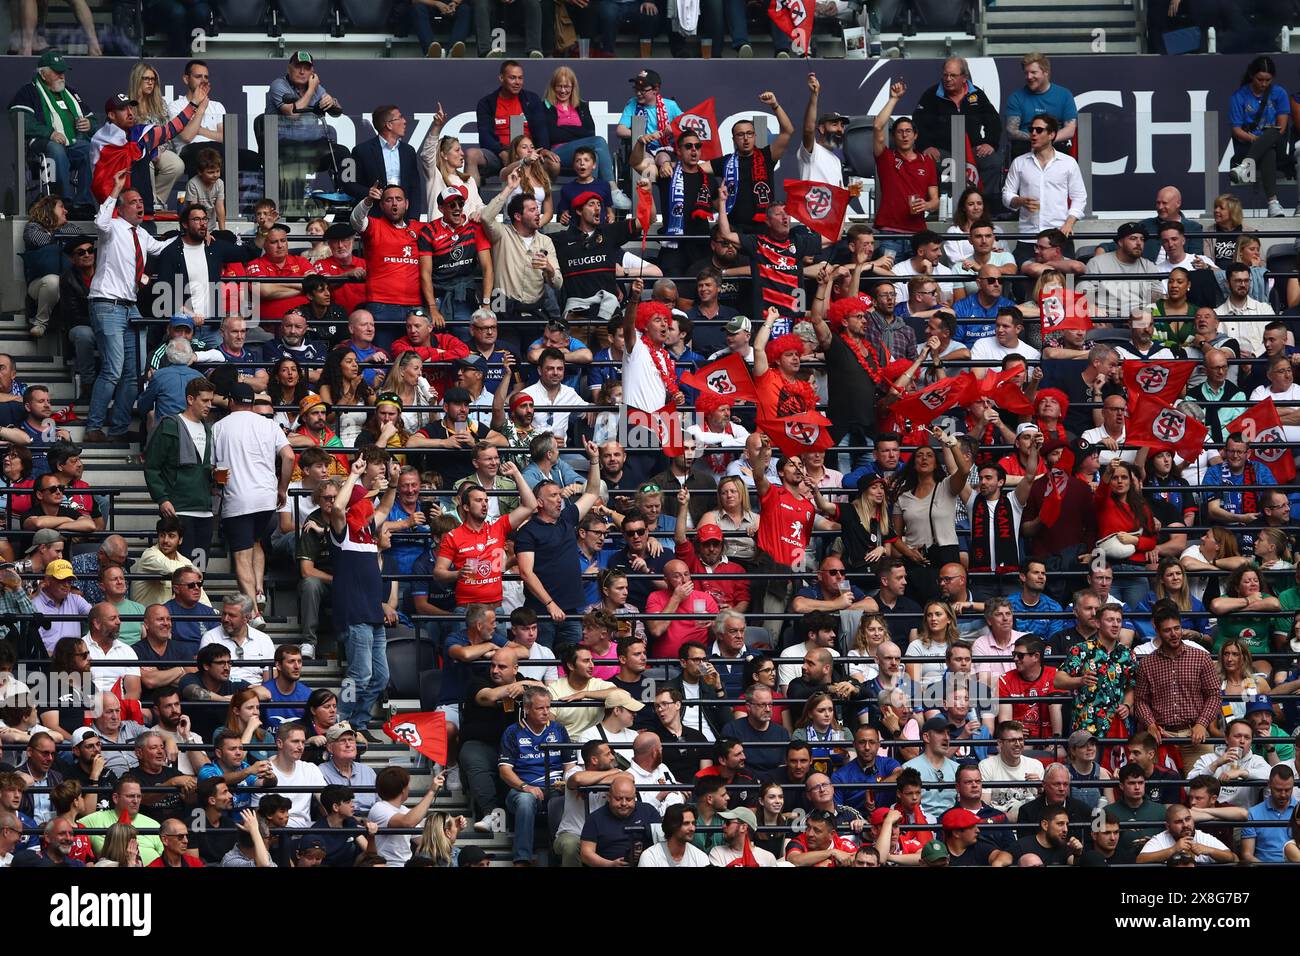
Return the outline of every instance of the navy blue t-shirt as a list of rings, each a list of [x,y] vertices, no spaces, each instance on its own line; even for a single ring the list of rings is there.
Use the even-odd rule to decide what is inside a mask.
[[[515,546],[517,555],[528,552],[534,553],[534,571],[552,600],[567,614],[577,612],[583,605],[583,585],[576,536],[576,530],[579,520],[578,510],[572,501],[566,501],[562,513],[554,524],[535,518],[531,519],[516,533]],[[546,608],[527,588],[524,606],[543,614]]]
[[[210,606],[200,603],[189,609],[183,607],[173,598],[164,605],[173,617],[173,644],[188,642],[195,644],[195,654],[197,654],[197,646],[205,632],[220,622],[220,615]],[[183,615],[199,616],[203,619],[186,621],[178,618]],[[146,643],[142,639],[141,644]]]
[[[476,666],[486,670],[488,665],[487,660],[467,662],[458,661],[451,657],[449,652],[452,647],[470,645],[466,629],[462,628],[447,637],[443,650],[444,665],[439,698],[440,705],[463,703],[470,680],[471,673]],[[507,638],[494,632],[489,640],[499,648],[507,643]]]
[[[764,732],[757,731],[746,717],[737,717],[723,728],[722,736],[736,738],[744,744],[755,743],[784,743],[790,740],[790,735],[780,723],[772,722]],[[775,770],[782,762],[785,756],[784,750],[778,747],[745,747],[746,767],[751,773],[762,775]]]
[[[647,803],[638,801],[630,817],[620,819],[615,817],[608,806],[602,806],[588,814],[581,833],[581,841],[594,841],[596,853],[603,858],[613,860],[625,857],[633,839],[640,840],[646,850],[654,843],[651,825],[661,823],[660,814]],[[628,829],[639,825],[642,830]]]

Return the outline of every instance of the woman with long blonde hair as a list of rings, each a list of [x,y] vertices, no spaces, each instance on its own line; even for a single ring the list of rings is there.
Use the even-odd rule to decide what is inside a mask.
[[[590,149],[595,157],[595,169],[591,171],[597,180],[609,184],[613,207],[617,209],[629,209],[631,204],[629,199],[616,182],[608,140],[595,134],[595,127],[589,104],[582,100],[577,76],[569,66],[561,66],[554,71],[543,98],[547,116],[551,150],[558,157],[563,170],[573,170],[575,155],[580,148]]]
[[[457,835],[467,827],[469,821],[463,816],[450,814],[443,811],[435,811],[428,816],[420,835],[416,838],[414,852],[416,856],[425,856],[432,860],[435,867],[456,867],[460,848],[456,846]]]
[[[105,835],[95,866],[142,867],[138,842],[138,831],[133,825],[118,822],[112,825]]]
[[[758,516],[752,509],[748,488],[741,477],[732,475],[722,478],[718,484],[717,507],[702,517],[700,524],[716,524],[723,530],[726,557],[745,566],[754,559],[755,551],[754,535],[758,527]]]
[[[432,405],[439,399],[424,375],[423,359],[415,350],[409,350],[398,354],[384,380],[386,391],[397,395],[402,404],[401,418],[408,434],[413,434],[433,419],[432,412],[409,410],[411,406]]]
[[[848,664],[851,675],[862,683],[872,680],[878,675],[878,668],[875,662],[877,650],[881,644],[892,639],[887,621],[883,615],[876,613],[868,613],[862,615],[855,633],[853,644],[848,650],[846,656],[859,662]]]
[[[157,70],[145,61],[139,61],[132,67],[128,82],[128,95],[139,103],[135,108],[135,115],[138,123],[166,127],[171,119],[167,104],[162,95],[162,84]],[[174,195],[174,187],[184,172],[184,162],[168,143],[154,150],[150,157],[150,166],[154,197],[154,205],[158,208],[170,208]]]
[[[426,207],[431,222],[443,218],[436,199],[449,186],[463,187],[467,194],[464,206],[465,215],[472,218],[484,208],[477,182],[466,168],[465,150],[457,137],[440,135],[448,118],[440,105],[433,122],[418,151],[418,158],[427,182]]]
[[[910,641],[905,652],[907,657],[919,657],[934,658],[934,662],[916,662],[907,664],[908,677],[914,682],[923,686],[941,678],[946,671],[946,654],[949,647],[959,639],[956,616],[950,604],[943,600],[933,599],[924,604],[921,628],[912,628]]]
[[[825,691],[817,691],[808,698],[798,719],[792,739],[808,741],[813,760],[811,772],[830,773],[844,763],[847,757],[846,746],[834,746],[834,744],[847,744],[851,738],[835,714],[835,700]]]
[[[1215,198],[1213,204],[1213,223],[1206,231],[1204,255],[1215,260],[1215,265],[1224,270],[1233,262],[1237,251],[1238,233],[1245,231],[1243,224],[1243,206],[1240,199],[1231,193],[1224,193]],[[1224,233],[1229,234],[1218,238],[1215,233]]]

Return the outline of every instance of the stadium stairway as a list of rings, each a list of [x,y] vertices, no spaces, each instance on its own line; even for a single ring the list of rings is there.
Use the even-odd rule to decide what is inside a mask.
[[[1135,54],[1141,52],[1140,39],[1143,28],[1138,22],[1134,4],[1125,0],[1065,0],[1055,3],[1045,0],[996,0],[996,4],[990,3],[983,16],[983,55],[1018,56],[1031,49],[1053,56],[1068,54]]]
[[[132,534],[128,539],[132,560],[151,542],[158,513],[147,492],[143,477],[140,446],[135,443],[119,442],[83,447],[84,479],[89,485],[121,487],[125,490],[112,496],[113,529]],[[74,441],[81,442],[85,429],[86,404],[76,402],[76,385],[61,336],[53,332],[38,340],[28,334],[28,319],[20,313],[0,313],[0,351],[14,355],[19,382],[49,385],[55,412],[72,404],[79,418],[66,426]],[[270,596],[271,610],[265,630],[276,644],[299,642],[296,591],[286,580]],[[410,804],[417,803],[431,785],[429,772],[414,765],[410,751],[372,747],[362,759],[377,770],[391,763],[407,766],[412,772]],[[302,680],[313,689],[322,687],[340,692],[345,670],[336,658],[306,660]],[[510,866],[511,844],[509,834],[479,834],[470,827],[461,834],[458,845],[481,845],[497,866]],[[433,809],[472,818],[464,791],[444,791],[434,802]],[[227,555],[219,546],[210,560],[208,571],[223,578],[223,584],[208,589],[214,600],[231,589],[225,582],[231,570]],[[400,713],[420,710],[419,699],[389,698],[388,706]],[[539,848],[547,845],[546,839],[538,839]]]

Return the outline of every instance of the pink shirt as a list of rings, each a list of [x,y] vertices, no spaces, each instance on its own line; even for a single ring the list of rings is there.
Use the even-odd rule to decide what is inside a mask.
[[[555,104],[556,118],[556,124],[560,126],[581,126],[581,121],[579,112],[566,104]]]
[[[1012,629],[1007,645],[1000,645],[994,642],[993,637],[987,631],[974,641],[971,651],[972,657],[990,656],[1005,657],[1005,663],[999,662],[975,663],[974,673],[988,673],[998,678],[1015,668],[1011,656],[1015,641],[1026,634]]]

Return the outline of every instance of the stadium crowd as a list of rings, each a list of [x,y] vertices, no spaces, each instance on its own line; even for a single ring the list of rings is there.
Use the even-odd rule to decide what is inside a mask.
[[[1300,443],[1296,276],[1272,276],[1231,192],[1217,197],[1212,224],[1188,219],[1173,186],[1152,196],[1153,213],[1092,250],[1072,237],[1090,201],[1069,148],[1077,111],[1041,53],[1024,57],[1026,84],[998,115],[956,58],[918,99],[897,81],[874,126],[876,218],[821,237],[781,181],[842,186],[843,115],[821,111],[814,73],[799,125],[765,92],[780,132],[760,147],[752,121],[734,123],[730,153],[709,162],[654,69],[637,71],[615,145],[591,134],[573,70],[555,70],[543,98],[524,89],[524,66],[508,59],[479,107],[477,148],[433,132],[416,153],[398,107],[378,106],[355,206],[299,255],[272,202],[257,204],[255,231],[237,238],[195,152],[200,182],[168,241],[151,234],[147,211],[169,193],[163,150],[218,130],[208,63],[186,65],[188,96],[149,120],[135,91],[112,96],[79,169],[71,145],[94,127],[52,53],[14,107],[59,121],[69,178],[33,208],[25,239],[59,268],[33,277],[34,334],[67,333],[88,402],[85,444],[139,438],[157,534],[138,556],[117,534],[43,385],[20,383],[13,358],[0,356],[8,563],[1,566],[0,865],[480,865],[484,853],[457,835],[510,829],[516,865],[625,866],[1109,865],[1300,861],[1294,779],[1300,644],[1294,444]],[[437,663],[433,710],[446,757],[417,801],[407,766],[369,767],[360,752],[384,742],[390,641],[412,635]],[[291,107],[337,107],[301,51],[267,95],[300,142],[320,138],[319,118]],[[945,117],[967,113],[971,177],[949,225],[937,222]],[[267,635],[267,593],[287,582],[298,603],[299,640],[277,644]],[[339,691],[302,682],[304,658],[347,662]],[[647,252],[628,192],[649,195],[663,220]],[[230,557],[233,590],[209,596],[205,573],[215,545]],[[96,205],[92,235],[68,226],[71,191],[85,187]],[[620,190],[609,157],[622,150],[652,190]],[[444,788],[467,795],[472,819],[431,810]],[[1245,80],[1276,91],[1272,62],[1260,57]]]

